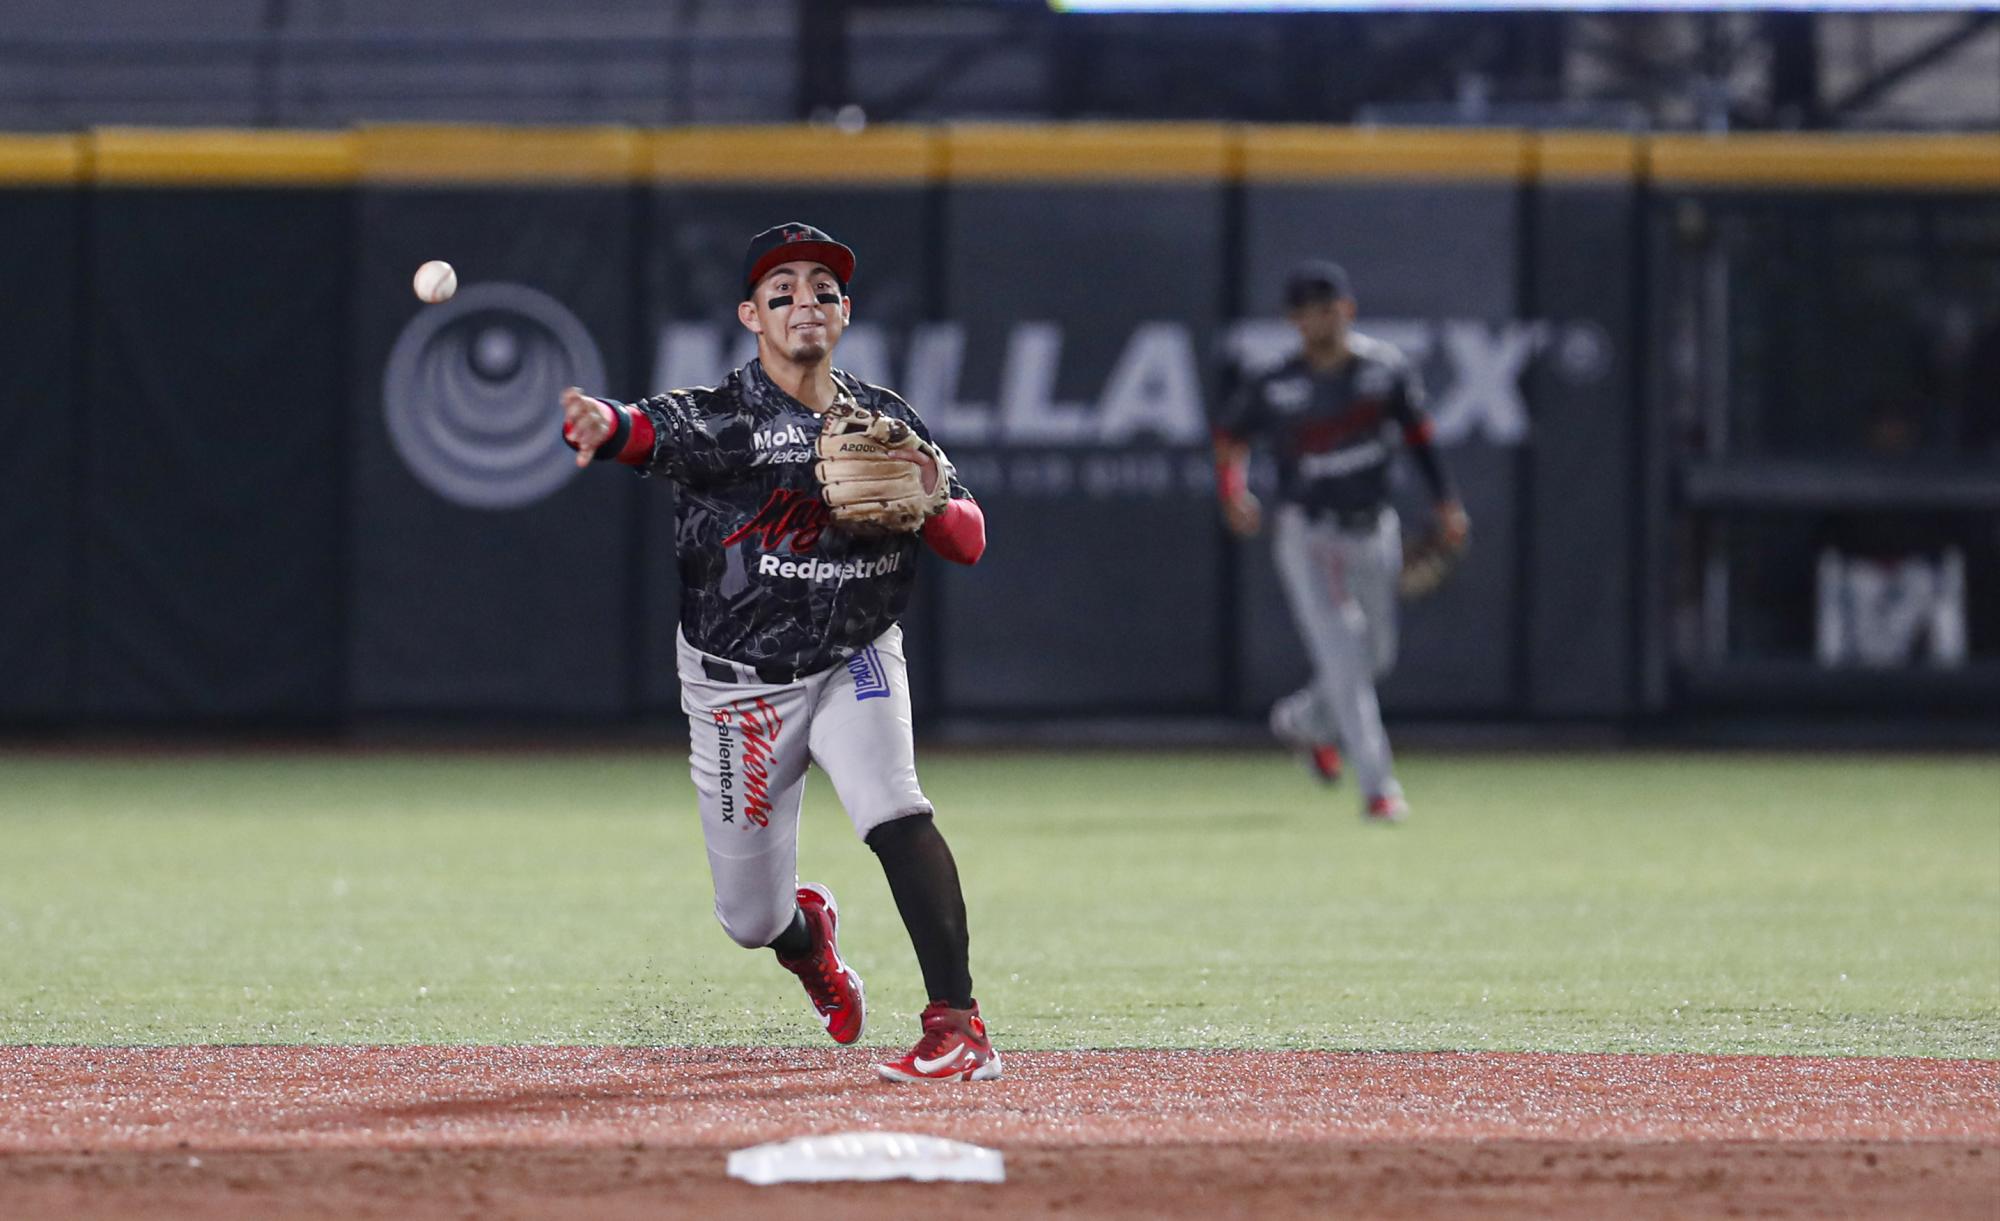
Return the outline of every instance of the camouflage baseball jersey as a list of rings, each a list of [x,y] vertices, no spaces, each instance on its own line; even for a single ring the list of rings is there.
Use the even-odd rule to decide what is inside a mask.
[[[715,388],[682,388],[626,405],[649,416],[656,436],[650,462],[639,471],[671,478],[678,486],[676,545],[682,586],[681,627],[688,641],[701,651],[766,670],[800,675],[824,670],[859,652],[901,617],[910,598],[920,540],[916,534],[860,537],[832,524],[813,471],[820,416],[777,386],[754,358]],[[864,406],[903,420],[928,441],[928,428],[901,397],[836,370],[834,376]],[[949,491],[954,499],[970,495],[954,477]]]
[[[1280,498],[1314,512],[1360,512],[1379,508],[1389,500],[1388,471],[1397,434],[1427,450],[1429,427],[1422,411],[1423,391],[1419,375],[1395,346],[1360,334],[1349,335],[1351,358],[1339,371],[1316,374],[1300,355],[1247,382],[1218,421],[1221,432],[1239,441],[1273,440],[1280,473]],[[1419,459],[1428,480],[1432,476],[1428,453]]]

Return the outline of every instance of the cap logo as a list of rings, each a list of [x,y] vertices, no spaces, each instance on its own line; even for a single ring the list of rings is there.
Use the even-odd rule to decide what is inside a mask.
[[[796,229],[788,228],[782,231],[782,239],[784,243],[788,244],[812,240],[812,230],[801,228]]]

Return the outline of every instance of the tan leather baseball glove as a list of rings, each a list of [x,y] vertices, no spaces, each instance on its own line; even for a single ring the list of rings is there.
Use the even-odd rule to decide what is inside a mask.
[[[908,424],[859,405],[843,394],[824,414],[816,448],[815,472],[835,524],[860,532],[913,532],[947,505],[952,467],[940,450],[917,435]],[[926,492],[921,454],[935,463],[937,475],[934,487]]]
[[[1461,535],[1455,541],[1441,531],[1433,531],[1405,541],[1403,563],[1398,580],[1399,594],[1406,599],[1417,599],[1430,595],[1446,583],[1461,563],[1468,545],[1468,537]]]

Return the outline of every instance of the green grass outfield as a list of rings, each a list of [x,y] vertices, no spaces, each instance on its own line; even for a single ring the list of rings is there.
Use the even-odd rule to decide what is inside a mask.
[[[1362,826],[1349,788],[1328,793],[1276,753],[931,753],[922,772],[967,881],[977,993],[1003,1046],[1546,1050],[2000,1057],[2000,759],[1742,754],[1409,755],[1402,769],[1416,812],[1404,827]],[[529,1042],[821,1045],[796,984],[763,953],[736,949],[716,924],[681,750],[618,753],[0,755],[0,1043]],[[807,796],[801,874],[830,883],[842,902],[843,949],[870,985],[870,1043],[908,1043],[923,1000],[913,958],[878,868],[817,774]]]

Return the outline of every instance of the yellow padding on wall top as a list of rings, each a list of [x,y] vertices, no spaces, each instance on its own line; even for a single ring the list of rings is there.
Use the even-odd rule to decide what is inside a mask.
[[[352,133],[226,129],[105,128],[92,132],[90,149],[96,182],[141,186],[209,185],[214,186],[249,186],[338,184],[352,181],[356,169]]]
[[[1537,180],[1559,182],[1598,182],[1610,184],[1631,184],[1642,166],[1643,141],[1633,135],[1578,132],[1537,134],[1533,143],[1534,173]]]
[[[1303,181],[1334,179],[1518,181],[1527,177],[1532,166],[1529,136],[1514,130],[1335,128],[1311,126],[1266,126],[1246,128],[1243,137],[1243,175],[1252,182]]]
[[[85,180],[87,163],[83,137],[73,135],[0,135],[0,183],[35,184],[73,184]]]
[[[645,146],[640,130],[626,127],[513,127],[466,125],[385,125],[362,128],[358,134],[361,177],[371,183],[418,185],[435,184],[548,184],[626,182],[636,180],[644,166]]]
[[[1741,133],[1725,136],[1659,136],[1650,141],[1652,178],[1661,183],[1725,187],[1790,186],[1830,188],[1938,188],[1955,189],[2000,187],[2000,136],[1963,135],[1959,136]]]
[[[0,134],[0,185],[337,185],[358,181],[395,185],[619,183],[908,185],[914,183],[1297,183],[1349,181],[1514,183],[1526,181],[1632,183],[1648,178],[1671,189],[2000,189],[2000,136],[1817,133],[1635,136],[1619,133],[1199,124],[1053,124],[884,125],[850,133],[822,125],[661,128],[464,125],[382,125],[347,131],[107,128],[84,134]]]
[[[952,182],[1064,181],[1108,182],[1215,181],[1233,177],[1238,163],[1231,129],[1216,124],[1111,124],[1083,123],[1064,125],[959,125],[945,128],[945,175]]]
[[[648,134],[649,177],[659,182],[788,184],[837,183],[897,185],[935,180],[943,171],[943,143],[937,128],[889,125],[848,132],[827,125],[698,127],[658,130]]]

